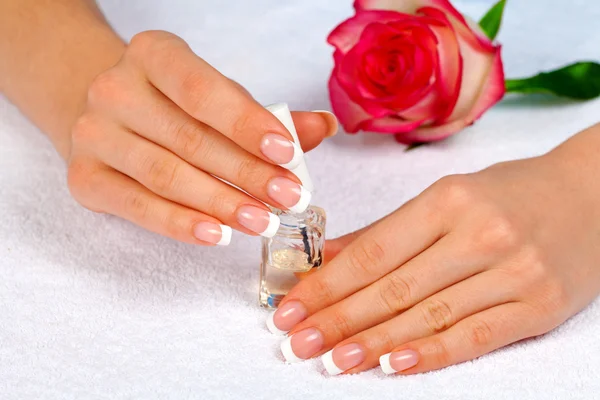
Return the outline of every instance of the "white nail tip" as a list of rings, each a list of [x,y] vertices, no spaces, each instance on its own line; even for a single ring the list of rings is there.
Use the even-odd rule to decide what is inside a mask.
[[[396,373],[397,371],[391,367],[390,360],[389,362],[391,353],[387,353],[387,354],[382,355],[379,359],[380,366],[383,372],[387,375]]]
[[[287,363],[294,363],[298,362],[303,361],[303,360],[296,356],[293,351],[291,346],[291,342],[292,336],[290,336],[285,339],[281,344],[281,351]]]
[[[335,114],[328,110],[313,110],[310,112],[317,113],[325,113],[330,115],[335,116]]]
[[[267,227],[261,234],[261,236],[268,238],[272,238],[277,232],[279,228],[280,224],[280,218],[277,216],[271,213],[269,213],[269,222]]]
[[[287,331],[283,331],[279,329],[275,326],[273,318],[274,316],[274,312],[271,312],[267,318],[266,323],[268,330],[272,333],[276,335],[284,335],[288,332]]]
[[[230,244],[232,236],[232,228],[228,226],[224,225],[219,225],[221,229],[221,239],[215,244],[222,246],[226,246]]]
[[[280,166],[286,169],[290,170],[294,169],[298,167],[302,161],[304,154],[302,150],[299,146],[292,142],[291,142],[294,150],[293,157],[289,162],[284,164],[280,164]]]
[[[333,349],[326,353],[321,356],[321,360],[327,372],[331,375],[337,375],[345,371],[341,369],[334,363],[333,358]]]
[[[312,197],[311,193],[302,186],[300,186],[300,198],[297,203],[293,206],[288,209],[294,213],[301,213],[305,211],[308,207],[310,205],[311,197]]]

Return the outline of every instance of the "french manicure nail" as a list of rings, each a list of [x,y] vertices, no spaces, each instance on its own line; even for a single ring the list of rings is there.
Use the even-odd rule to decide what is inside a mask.
[[[365,358],[365,352],[362,346],[355,343],[351,343],[335,348],[324,354],[321,358],[323,364],[327,372],[331,375],[337,375],[354,367],[362,363]]]
[[[286,362],[293,363],[308,359],[320,350],[323,346],[324,341],[321,332],[313,328],[309,328],[296,333],[284,340],[281,345],[281,350]]]
[[[195,237],[200,240],[205,242],[223,246],[226,246],[230,244],[232,235],[232,231],[231,227],[214,223],[208,222],[200,222],[194,226],[193,231]]]
[[[410,368],[416,365],[419,361],[420,356],[416,351],[408,349],[404,350],[388,353],[381,356],[379,360],[382,371],[386,374],[391,374],[405,370]]]
[[[284,177],[277,177],[272,179],[268,182],[267,189],[267,193],[272,199],[281,204],[294,213],[303,213],[308,207],[311,200],[311,193],[302,186]]]
[[[264,237],[270,238],[274,236],[278,230],[280,223],[279,217],[261,208],[249,205],[245,205],[238,208],[236,215],[238,221],[241,225],[254,232],[259,234]]]
[[[338,131],[338,121],[336,117],[332,112],[325,110],[313,110],[312,112],[316,113],[323,117],[329,129],[327,135],[326,133],[326,137],[330,137],[336,135]]]
[[[290,170],[297,167],[300,163],[303,157],[303,152],[298,145],[278,134],[272,133],[268,133],[263,136],[260,145],[261,151],[268,159],[286,169]]]
[[[307,317],[308,314],[303,304],[298,301],[289,301],[272,313],[267,318],[267,326],[270,331],[275,334],[282,335],[286,333],[296,325]]]

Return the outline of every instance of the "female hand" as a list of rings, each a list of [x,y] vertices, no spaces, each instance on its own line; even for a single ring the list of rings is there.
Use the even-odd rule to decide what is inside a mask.
[[[328,242],[326,252],[338,253],[324,268],[299,283],[281,303],[271,322],[281,331],[290,331],[282,346],[283,355],[290,362],[322,355],[325,366],[330,374],[360,372],[381,364],[384,372],[410,374],[433,370],[472,359],[519,340],[548,332],[591,302],[600,293],[600,185],[596,178],[599,127],[576,137],[546,156],[495,165],[478,173],[446,177],[394,212],[361,232]]]
[[[249,234],[273,235],[278,227],[278,220],[261,201],[285,210],[306,202],[309,193],[303,189],[295,175],[286,169],[296,167],[303,156],[303,152],[283,125],[257,102],[240,86],[220,73],[194,54],[183,40],[168,32],[148,31],[135,36],[116,65],[98,76],[89,89],[87,106],[72,130],[68,180],[71,193],[81,204],[92,210],[117,215],[150,230],[184,242],[207,245],[228,244],[231,237],[231,227]],[[304,150],[310,150],[337,130],[336,118],[326,112],[298,112],[293,115]]]

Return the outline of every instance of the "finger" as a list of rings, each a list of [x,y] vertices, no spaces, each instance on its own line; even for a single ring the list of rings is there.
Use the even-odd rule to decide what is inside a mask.
[[[325,250],[325,257],[324,264],[328,263],[332,259],[338,255],[341,251],[353,242],[359,237],[369,230],[378,223],[388,217],[388,216],[380,219],[358,230],[339,237],[335,239],[331,239],[326,241]]]
[[[326,110],[315,110],[311,112],[293,111],[292,116],[303,151],[308,152],[320,144],[324,138],[334,136],[338,130],[338,121],[334,114]],[[246,88],[237,82],[232,80],[233,83],[244,93],[248,96],[252,97]]]
[[[424,252],[415,257],[399,268],[391,272],[372,284],[344,299],[314,314],[291,329],[290,334],[311,327],[316,327],[324,334],[325,342],[333,345],[351,336],[388,320],[434,294],[483,270],[487,264],[485,259],[472,252],[469,241],[460,235],[452,232],[441,239]],[[284,320],[276,313],[274,323],[278,326],[284,326],[294,315],[282,308],[281,315],[286,315]],[[296,304],[293,309],[300,308]]]
[[[403,374],[414,374],[438,369],[462,362],[471,360],[507,345],[526,338],[535,336],[547,331],[539,329],[539,315],[532,310],[531,306],[518,302],[513,302],[494,307],[464,319],[446,331],[410,342],[394,349],[390,353],[382,355],[381,362],[382,371],[387,374],[399,372]]]
[[[338,124],[336,116],[328,111],[320,111],[304,112],[296,111],[292,112],[293,121],[297,131],[303,151],[307,152],[318,146],[325,138],[333,136],[338,132]]]
[[[378,364],[380,356],[389,352],[395,347],[407,342],[439,333],[451,327],[459,321],[476,313],[501,304],[513,301],[516,296],[516,290],[520,285],[516,280],[500,270],[490,270],[474,276],[464,281],[449,287],[427,298],[405,312],[374,326],[360,331],[353,336],[347,335],[342,341],[329,340],[330,345],[322,350],[335,346],[335,349],[322,359],[326,363],[332,360],[335,355],[334,365],[338,365],[349,373],[355,373],[372,368]],[[360,364],[350,365],[344,358],[344,347],[351,344],[363,350],[363,358]],[[362,314],[352,316],[357,320],[364,318],[366,314],[364,305]],[[323,331],[327,331],[328,326],[323,326]]]
[[[208,246],[219,245],[228,245],[231,240],[231,228],[213,217],[169,201],[155,194],[131,178],[108,167],[86,175],[86,187],[83,202],[91,208],[103,211],[127,220],[148,230],[183,242]]]
[[[356,372],[368,369],[377,365],[379,357],[402,343],[439,332],[451,326],[459,320],[477,312],[510,300],[514,294],[509,283],[497,285],[499,273],[482,273],[446,289],[432,296],[396,317],[391,318],[373,327],[368,326],[374,322],[368,315],[372,312],[377,312],[378,304],[369,302],[367,298],[360,299],[360,292],[354,295],[353,301],[346,301],[334,306],[332,311],[324,310],[315,315],[315,324],[303,325],[302,330],[292,330],[292,338],[305,331],[318,330],[322,339],[322,347],[313,356],[319,355],[335,346],[334,350],[323,356],[324,365],[331,367],[332,357],[335,356],[334,365],[341,369]],[[351,364],[343,355],[349,346],[362,353],[360,363]],[[302,354],[302,344],[295,339],[298,348],[291,347],[295,355],[297,351]],[[359,307],[352,311],[351,307]],[[366,323],[362,320],[371,320]],[[331,371],[336,372],[332,367]]]
[[[165,32],[154,31],[136,35],[130,44],[129,59],[141,68],[150,82],[187,113],[196,119],[210,126],[252,154],[266,161],[291,169],[298,166],[303,156],[300,147],[294,144],[292,135],[278,119],[248,95],[229,79],[224,76],[205,61],[194,54],[186,43],[175,35]]]
[[[279,218],[268,211],[265,205],[227,184],[193,167],[173,154],[153,143],[133,133],[115,128],[106,127],[100,140],[94,140],[94,151],[103,162],[137,181],[156,194],[171,201],[214,217],[229,226],[246,233],[273,236],[279,225]]]
[[[193,119],[156,89],[147,85],[138,85],[134,87],[132,83],[124,83],[132,87],[123,94],[120,106],[115,109],[111,105],[111,114],[117,113],[117,120],[133,131],[177,155],[190,164],[210,174],[231,183],[260,200],[280,209],[290,209],[296,212],[303,212],[308,203],[308,192],[304,190],[296,176],[291,172],[262,160],[246,151],[207,125]]]
[[[290,300],[304,305],[306,314],[309,315],[341,300],[379,279],[417,255],[430,246],[447,233],[440,213],[435,212],[426,191],[420,198],[407,203],[393,214],[378,223],[344,249],[331,261],[327,267],[298,283],[282,301],[280,307]]]

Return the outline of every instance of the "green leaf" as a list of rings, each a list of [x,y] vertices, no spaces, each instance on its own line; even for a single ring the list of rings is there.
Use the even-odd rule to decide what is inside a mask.
[[[558,69],[553,71],[543,72],[531,77],[519,79],[506,79],[505,84],[506,92],[531,93],[545,93],[574,99],[585,100],[591,99],[600,96],[600,64],[593,62],[578,62]]]
[[[479,24],[482,29],[491,40],[494,40],[498,33],[500,28],[504,10],[506,0],[500,0],[488,11],[480,21]]]

